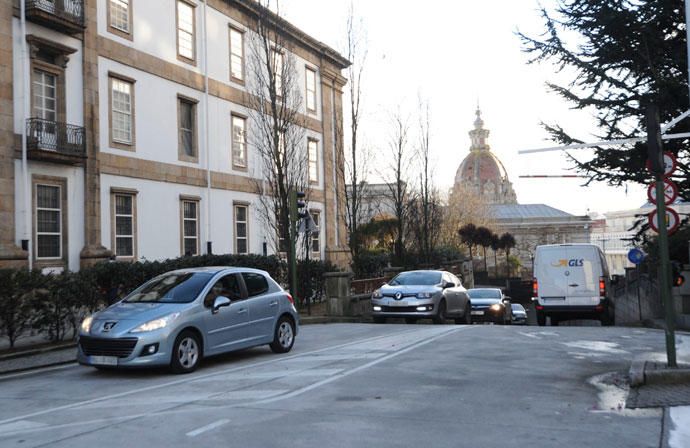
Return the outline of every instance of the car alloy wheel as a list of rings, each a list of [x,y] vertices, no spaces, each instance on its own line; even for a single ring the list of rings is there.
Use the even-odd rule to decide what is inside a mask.
[[[437,315],[432,318],[433,322],[436,324],[441,324],[445,323],[446,315],[446,304],[445,300],[443,300],[439,303],[439,307]]]
[[[173,350],[171,365],[173,372],[178,373],[189,373],[194,371],[198,366],[201,354],[201,346],[197,335],[190,331],[183,331],[176,339]]]
[[[275,330],[274,339],[270,346],[271,350],[276,353],[285,353],[290,351],[294,343],[294,339],[295,331],[293,322],[288,317],[282,317],[278,322]]]

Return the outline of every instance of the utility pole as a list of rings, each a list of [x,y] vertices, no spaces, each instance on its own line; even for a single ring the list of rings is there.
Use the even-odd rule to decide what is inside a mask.
[[[297,294],[297,285],[298,279],[297,272],[296,247],[298,236],[298,230],[297,223],[307,215],[304,209],[306,205],[304,199],[306,195],[303,191],[296,191],[293,187],[289,194],[290,209],[289,214],[290,227],[289,231],[290,269],[291,274],[290,283],[290,293],[294,300],[298,301]]]
[[[668,367],[677,367],[675,340],[675,313],[671,296],[670,281],[670,258],[668,242],[668,232],[666,218],[666,207],[664,197],[665,175],[664,158],[659,119],[659,112],[656,104],[650,104],[646,110],[648,156],[650,163],[650,167],[655,176],[656,186],[658,234],[660,265],[659,288],[665,314],[666,326],[665,331]]]

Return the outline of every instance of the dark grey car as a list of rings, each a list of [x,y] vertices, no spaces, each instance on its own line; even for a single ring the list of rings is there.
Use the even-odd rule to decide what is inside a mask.
[[[509,298],[505,296],[500,288],[473,288],[468,290],[471,303],[472,319],[477,322],[489,322],[508,325],[512,324],[512,310]]]
[[[415,323],[418,319],[429,318],[436,323],[444,323],[447,318],[453,318],[456,323],[471,324],[469,297],[466,290],[456,276],[446,271],[428,270],[402,272],[374,292],[371,299],[373,320],[377,323],[383,323],[388,318],[404,318],[407,323]]]
[[[78,340],[78,360],[80,364],[103,368],[128,367],[169,366],[175,372],[184,373],[194,371],[203,357],[268,343],[274,352],[282,353],[290,351],[297,335],[299,318],[291,296],[264,271],[247,268],[219,267],[205,267],[179,270],[163,274],[145,283],[119,302],[88,317],[82,322]]]

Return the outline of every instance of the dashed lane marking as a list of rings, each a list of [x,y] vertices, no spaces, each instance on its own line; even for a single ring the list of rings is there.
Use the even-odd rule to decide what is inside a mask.
[[[201,434],[209,431],[224,425],[231,421],[227,419],[222,419],[217,421],[187,433],[185,434],[189,437],[195,437]]]

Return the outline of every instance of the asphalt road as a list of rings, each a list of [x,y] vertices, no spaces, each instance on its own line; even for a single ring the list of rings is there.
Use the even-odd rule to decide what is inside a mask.
[[[174,447],[178,446],[301,447],[599,447],[659,447],[661,412],[620,410],[621,390],[598,383],[626,372],[634,355],[645,353],[663,354],[664,333],[654,330],[604,327],[549,327],[421,325],[332,324],[303,326],[292,353],[275,356],[266,346],[207,360],[195,374],[177,376],[161,370],[108,372],[77,366],[0,378],[0,446],[5,447]]]

